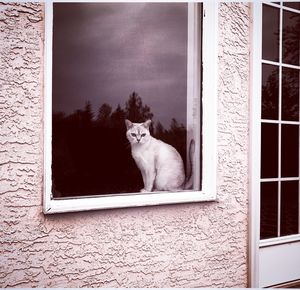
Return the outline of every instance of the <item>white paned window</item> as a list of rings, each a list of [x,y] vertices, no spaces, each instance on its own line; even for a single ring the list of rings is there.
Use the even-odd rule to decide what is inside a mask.
[[[45,178],[44,213],[48,213],[192,202],[214,200],[216,196],[216,133],[217,55],[217,4],[173,3],[150,3],[50,2],[46,4],[45,87]],[[145,125],[147,120],[151,120],[149,131],[152,136],[172,146],[171,152],[175,150],[183,170],[176,179],[182,178],[182,185],[177,189],[160,189],[158,176],[161,166],[167,166],[171,159],[159,163],[155,154],[154,179],[148,188],[149,179],[131,153],[131,139],[126,136],[126,120]],[[147,152],[142,150],[141,156],[143,163]],[[150,166],[147,160],[145,170]]]
[[[262,11],[263,22],[262,29],[262,69],[261,104],[261,200],[260,239],[267,239],[299,234],[299,130],[300,126],[299,111],[299,98],[300,46],[300,11],[289,7],[291,3],[285,3],[282,6],[263,4]]]
[[[300,92],[299,88],[300,72],[300,2],[279,2],[253,2],[253,39],[252,54],[253,58],[252,75],[253,94],[251,100],[252,117],[251,122],[251,187],[252,192],[250,201],[251,213],[251,256],[250,260],[251,268],[251,287],[264,287],[279,286],[289,282],[299,280],[300,252],[300,192],[299,187],[300,177],[299,173],[300,157],[299,151],[300,129],[299,102]]]

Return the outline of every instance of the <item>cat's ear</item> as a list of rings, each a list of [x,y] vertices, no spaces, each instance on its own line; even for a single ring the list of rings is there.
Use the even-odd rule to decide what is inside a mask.
[[[151,120],[148,120],[144,122],[143,125],[146,129],[149,129],[151,122]]]
[[[125,122],[127,130],[131,128],[133,125],[133,123],[127,119],[126,118]]]

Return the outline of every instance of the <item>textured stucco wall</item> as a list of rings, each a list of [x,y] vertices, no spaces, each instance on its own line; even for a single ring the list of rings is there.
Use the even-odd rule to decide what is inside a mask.
[[[248,195],[249,51],[250,6],[246,4],[220,4],[219,18],[219,77],[218,126],[218,202],[112,210],[46,216],[42,214],[43,162],[43,36],[44,22],[42,4],[0,4],[0,204],[0,287],[57,287],[61,286],[76,287],[223,287],[243,287],[247,285],[247,229]]]

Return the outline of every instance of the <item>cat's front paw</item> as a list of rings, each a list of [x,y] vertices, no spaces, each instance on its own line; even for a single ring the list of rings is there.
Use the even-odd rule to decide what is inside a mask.
[[[147,193],[151,192],[147,190],[143,188],[143,189],[140,190],[141,193]]]

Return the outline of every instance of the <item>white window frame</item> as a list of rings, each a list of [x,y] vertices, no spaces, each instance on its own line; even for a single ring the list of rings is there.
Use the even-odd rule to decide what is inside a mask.
[[[51,168],[52,154],[52,40],[53,10],[53,1],[45,2],[45,59],[44,112],[44,186],[43,209],[44,214],[104,209],[144,206],[211,201],[216,199],[217,152],[216,148],[217,136],[217,63],[218,39],[217,35],[218,27],[218,5],[217,1],[203,3],[204,15],[203,19],[202,48],[203,75],[202,92],[202,114],[203,122],[202,127],[203,145],[202,169],[203,167],[202,182],[202,191],[197,191],[138,193],[103,195],[87,197],[65,198],[53,199],[51,190],[52,186],[52,172]],[[200,30],[198,20],[198,10],[195,3],[188,3],[188,76],[187,80],[188,94],[192,94],[191,100],[200,95],[200,82],[196,80],[200,78],[199,37],[198,37]],[[70,2],[72,1],[54,1],[57,2]],[[98,1],[88,1],[91,2],[100,2]]]

